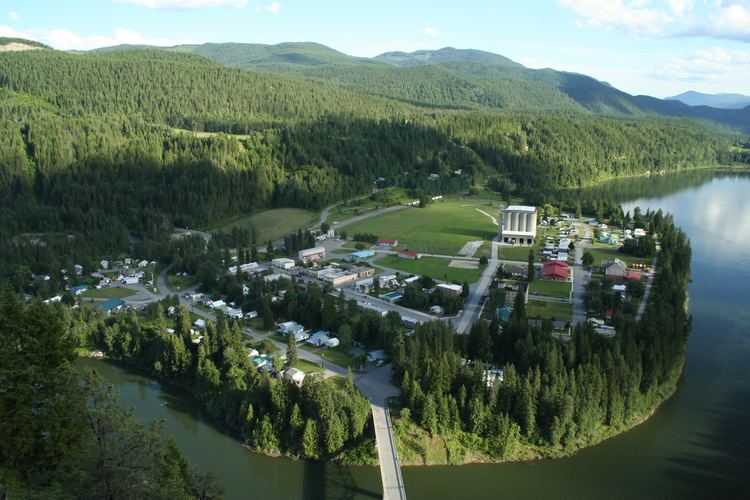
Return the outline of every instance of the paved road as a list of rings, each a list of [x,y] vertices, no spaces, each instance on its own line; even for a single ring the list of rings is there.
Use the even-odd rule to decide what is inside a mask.
[[[583,228],[586,236],[577,243],[575,251],[575,262],[573,270],[573,324],[586,322],[586,311],[584,303],[584,298],[587,285],[591,278],[591,269],[585,269],[582,263],[582,257],[585,249],[591,246],[591,240],[593,236],[593,232],[588,224],[579,223],[578,226]]]
[[[644,295],[641,301],[636,317],[636,321],[640,321],[644,313],[647,302],[649,298],[655,274],[656,263],[657,261],[657,256],[654,256],[651,263],[647,283],[645,289]]]
[[[457,333],[466,333],[474,322],[478,320],[483,306],[481,299],[494,279],[500,261],[497,259],[499,243],[493,239],[492,243],[491,257],[483,273],[478,282],[470,286],[470,292],[465,304],[463,312],[460,314],[455,324]]]

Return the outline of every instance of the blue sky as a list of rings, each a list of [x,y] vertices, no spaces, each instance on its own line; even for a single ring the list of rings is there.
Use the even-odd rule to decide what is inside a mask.
[[[143,43],[159,45],[228,41],[262,43],[278,43],[286,41],[315,41],[352,55],[373,56],[386,51],[432,49],[448,46],[480,49],[502,54],[530,67],[546,67],[589,74],[630,93],[663,97],[691,89],[707,92],[750,92],[750,0],[618,0],[434,1],[278,0],[0,0],[0,36],[18,36],[36,39],[63,50],[81,50],[122,43]]]

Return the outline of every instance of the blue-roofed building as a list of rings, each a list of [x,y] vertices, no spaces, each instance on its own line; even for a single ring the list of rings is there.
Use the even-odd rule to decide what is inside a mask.
[[[98,309],[109,314],[113,312],[117,312],[125,304],[122,299],[112,298],[101,304],[97,306]]]
[[[71,288],[70,292],[75,296],[77,296],[81,294],[87,290],[89,286],[85,285],[79,285]]]
[[[513,311],[513,307],[509,306],[504,306],[506,307],[498,308],[497,313],[498,318],[502,321],[508,321]]]
[[[364,260],[372,257],[375,255],[373,251],[367,250],[362,250],[360,251],[354,252],[349,255],[349,260],[351,261],[355,261]]]

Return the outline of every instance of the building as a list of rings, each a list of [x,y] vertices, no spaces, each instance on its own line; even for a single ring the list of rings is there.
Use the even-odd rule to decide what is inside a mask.
[[[150,263],[146,260],[142,260],[137,263],[137,267],[140,268],[144,268],[148,266],[149,264]]]
[[[326,340],[323,345],[328,348],[331,348],[336,347],[340,344],[340,340],[337,338],[333,337]]]
[[[542,264],[542,279],[549,280],[555,280],[566,281],[569,277],[569,265],[565,262],[558,260],[554,260],[552,261],[547,261]]]
[[[358,281],[355,284],[355,290],[362,294],[369,294],[374,287],[374,280],[373,277]]]
[[[205,329],[206,327],[206,321],[203,319],[197,319],[194,323],[193,325],[196,329],[201,330]]]
[[[421,279],[420,276],[414,275],[411,276],[403,280],[405,286],[407,286],[413,283],[415,283],[419,281]]]
[[[83,272],[83,266],[79,264],[75,264],[74,266],[74,270],[76,275],[81,275]]]
[[[380,295],[380,298],[393,304],[394,304],[400,300],[403,299],[403,295],[397,291],[393,291],[383,294]]]
[[[403,250],[398,252],[397,256],[400,258],[413,260],[417,260],[421,258],[421,254],[414,252],[406,250]]]
[[[326,341],[330,340],[329,332],[325,331],[318,331],[305,340],[306,343],[317,347],[324,345]]]
[[[287,258],[274,258],[272,261],[272,265],[277,268],[285,270],[291,269],[295,267],[295,263],[294,260]]]
[[[121,283],[125,285],[134,285],[139,283],[139,277],[137,276],[126,276],[121,279]]]
[[[609,277],[615,280],[623,280],[628,275],[628,271],[627,267],[625,263],[618,259],[615,259],[604,264],[604,272],[605,276]]]
[[[322,259],[324,259],[326,255],[326,251],[324,247],[312,247],[314,248],[303,249],[298,252],[298,260],[304,263],[313,263],[317,262]]]
[[[374,252],[367,250],[362,250],[349,254],[348,259],[353,262],[370,258],[374,256]]]
[[[302,386],[304,382],[305,374],[304,372],[298,369],[294,368],[289,368],[284,371],[284,378],[298,387]]]
[[[100,267],[101,269],[106,270],[109,268],[109,261],[107,260],[104,260],[100,261]]]
[[[500,241],[507,244],[520,245],[533,245],[536,236],[537,222],[537,207],[517,205],[511,205],[501,211],[501,219],[502,223],[499,230]]]
[[[263,275],[263,279],[265,283],[269,283],[274,282],[281,279],[285,279],[291,281],[291,276],[285,273],[280,273],[278,274],[272,274],[264,276]]]
[[[278,328],[279,332],[283,334],[287,334],[291,333],[295,334],[304,331],[304,326],[298,323],[291,321],[286,321],[288,322],[281,323]]]
[[[385,308],[378,306],[370,302],[359,301],[357,304],[361,309],[373,311],[382,317],[386,316],[388,312]]]
[[[368,278],[374,276],[375,270],[372,268],[364,266],[359,266],[351,269],[350,268],[350,272],[355,273],[358,278]]]
[[[240,309],[236,309],[229,307],[228,307],[223,310],[223,314],[232,319],[235,319],[240,320],[243,318],[243,314],[241,310]]]
[[[120,299],[112,298],[97,306],[97,309],[104,312],[108,314],[119,311],[124,305],[124,301]]]
[[[398,246],[398,240],[386,239],[380,239],[376,241],[378,246],[391,248],[397,246]]]
[[[440,290],[447,295],[456,296],[460,296],[463,290],[463,286],[462,285],[443,283],[441,283],[436,286],[436,290]]]
[[[324,282],[329,283],[334,287],[337,287],[358,279],[357,274],[347,271],[338,271],[326,275],[322,278]]]
[[[78,285],[80,286],[75,286],[71,288],[70,292],[75,296],[81,295],[83,293],[88,289],[88,285]]]
[[[387,288],[391,287],[395,283],[397,283],[397,278],[395,274],[389,274],[387,275],[382,275],[377,278],[379,283],[379,288]]]

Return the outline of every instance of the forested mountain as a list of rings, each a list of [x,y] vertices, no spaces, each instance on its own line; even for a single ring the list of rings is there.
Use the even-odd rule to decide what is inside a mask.
[[[730,109],[741,109],[750,106],[750,96],[733,93],[708,94],[692,91],[688,91],[675,96],[665,98],[665,100],[675,100],[691,106],[709,106],[717,108]]]
[[[663,100],[647,96],[633,96],[588,76],[549,69],[530,69],[502,56],[478,50],[448,48],[412,52],[389,52],[371,59],[351,57],[319,44],[303,43],[267,45],[233,43],[177,46],[166,50],[199,54],[227,65],[273,73],[291,73],[313,79],[331,82],[356,90],[392,98],[415,104],[451,108],[481,108],[525,111],[586,112],[608,115],[662,115],[707,120],[750,132],[750,109],[728,110],[703,106],[689,106],[680,102]]]
[[[0,275],[17,275],[15,282],[24,283],[26,274],[91,261],[102,252],[128,249],[132,236],[151,238],[175,225],[208,226],[222,218],[275,206],[318,208],[367,191],[379,176],[414,193],[455,193],[492,176],[505,193],[525,193],[547,187],[579,186],[616,176],[708,165],[731,159],[731,147],[744,141],[689,122],[666,119],[603,118],[587,113],[501,113],[479,106],[468,111],[429,106],[418,99],[391,99],[357,91],[329,81],[230,68],[196,55],[144,48],[79,54],[42,50],[0,53]],[[424,65],[405,69],[449,75],[443,67]],[[437,100],[453,100],[450,88],[435,89]]]

